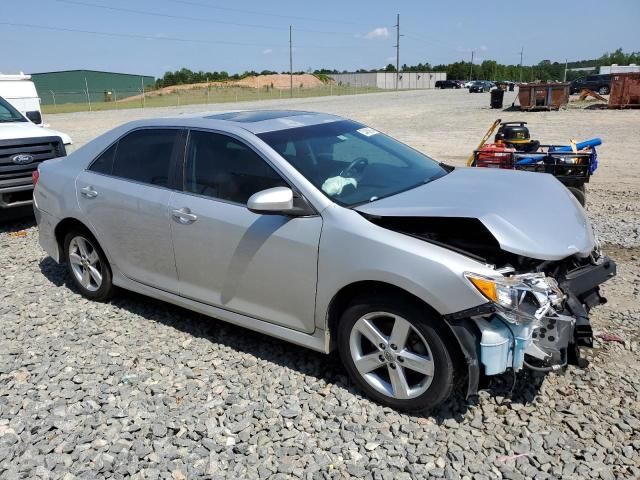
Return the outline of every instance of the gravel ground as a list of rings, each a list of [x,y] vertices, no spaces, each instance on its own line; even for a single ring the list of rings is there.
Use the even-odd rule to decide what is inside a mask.
[[[336,478],[359,477],[380,479],[427,478],[640,478],[640,338],[636,324],[640,320],[639,167],[630,154],[639,147],[640,112],[569,111],[526,115],[534,134],[550,142],[564,142],[570,137],[603,136],[602,165],[589,188],[589,214],[609,253],[619,262],[619,275],[604,288],[610,302],[594,311],[593,322],[597,332],[610,331],[624,338],[624,344],[597,340],[588,367],[544,376],[530,373],[500,377],[476,399],[467,402],[458,397],[428,416],[409,416],[378,405],[359,395],[345,376],[335,355],[328,357],[134,294],[124,293],[107,305],[85,301],[70,285],[64,268],[49,260],[37,244],[37,229],[30,222],[12,222],[0,227],[0,478],[197,478]],[[496,114],[485,107],[488,95],[431,91],[366,95],[342,98],[299,100],[276,105],[337,112],[374,125],[439,158],[460,164]],[[175,109],[48,116],[51,126],[69,132],[79,144],[130,117],[167,114]],[[508,112],[502,119],[520,119],[524,115]],[[259,107],[275,106],[264,101]]]

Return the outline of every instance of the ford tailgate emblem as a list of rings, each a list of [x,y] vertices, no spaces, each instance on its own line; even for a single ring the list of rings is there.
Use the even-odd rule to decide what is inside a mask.
[[[32,155],[28,154],[18,154],[11,157],[12,162],[16,164],[20,164],[20,165],[32,163],[34,161],[34,157]]]

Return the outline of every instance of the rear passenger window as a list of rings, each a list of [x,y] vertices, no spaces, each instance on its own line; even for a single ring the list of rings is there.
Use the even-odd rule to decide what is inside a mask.
[[[169,173],[171,157],[179,131],[175,129],[147,129],[135,131],[122,138],[118,143],[113,162],[112,175],[143,183],[165,187],[169,186]],[[109,160],[105,159],[105,163]]]
[[[100,155],[92,164],[89,169],[90,170],[95,172],[109,175],[112,173],[113,165],[115,154],[117,147],[117,143],[115,143]]]
[[[243,143],[224,135],[205,132],[191,131],[185,167],[184,191],[190,192],[236,203],[245,204],[251,195],[262,190],[278,186],[287,186],[286,182],[258,155]]]

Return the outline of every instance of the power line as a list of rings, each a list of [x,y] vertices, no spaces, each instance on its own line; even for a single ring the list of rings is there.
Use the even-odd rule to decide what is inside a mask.
[[[450,45],[444,43],[438,40],[433,39],[429,38],[428,40],[424,38],[419,37],[413,34],[408,34],[405,32],[404,36],[413,40],[421,42],[430,44],[434,44],[451,50],[454,51],[459,52],[459,49]]]
[[[403,45],[402,51],[405,55],[409,53],[419,61],[426,60],[430,61],[427,63],[433,63],[434,65],[438,62],[443,63],[448,63],[446,57],[439,53],[430,54],[426,55],[424,51],[420,51],[413,48],[407,46],[407,41]],[[403,34],[404,38],[407,36]],[[403,63],[407,63],[406,61]]]
[[[287,45],[267,45],[262,43],[258,44],[226,41],[217,41],[194,39],[189,39],[177,37],[158,36],[124,33],[109,32],[55,27],[50,26],[10,22],[0,22],[0,25],[31,28],[65,32],[78,33],[106,36],[128,38],[134,38],[152,40],[185,42],[192,43],[200,43],[216,45],[235,45],[240,46],[285,48]]]
[[[281,18],[318,22],[348,25],[363,25],[356,22],[337,20],[333,20],[300,16],[288,15],[254,11],[250,10],[232,8],[228,7],[223,7],[190,0],[169,0],[167,1],[212,9],[234,12]]]
[[[219,40],[207,40],[175,37],[160,35],[157,36],[151,35],[98,31],[42,25],[0,21],[0,25],[57,31],[64,32],[90,34],[110,37],[129,38],[133,38],[149,40],[170,41],[207,44],[216,45],[230,45],[254,47],[288,48],[288,45],[282,44],[248,43]],[[344,48],[379,48],[379,45],[298,45],[298,48],[308,48],[306,49],[321,48],[335,49]]]
[[[283,31],[285,27],[280,27],[271,25],[259,24],[253,24],[218,20],[209,18],[195,17],[162,13],[145,10],[140,10],[114,6],[84,2],[76,0],[57,0],[58,2],[92,8],[151,16],[164,18],[220,24],[225,25]],[[299,31],[324,34],[352,35],[351,33],[343,32],[325,31],[305,29],[296,29]]]

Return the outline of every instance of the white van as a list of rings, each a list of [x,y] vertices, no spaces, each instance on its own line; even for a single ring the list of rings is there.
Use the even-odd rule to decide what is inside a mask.
[[[7,101],[32,122],[38,125],[42,125],[41,102],[33,82],[30,75],[22,73],[12,75],[0,74],[0,96]]]

